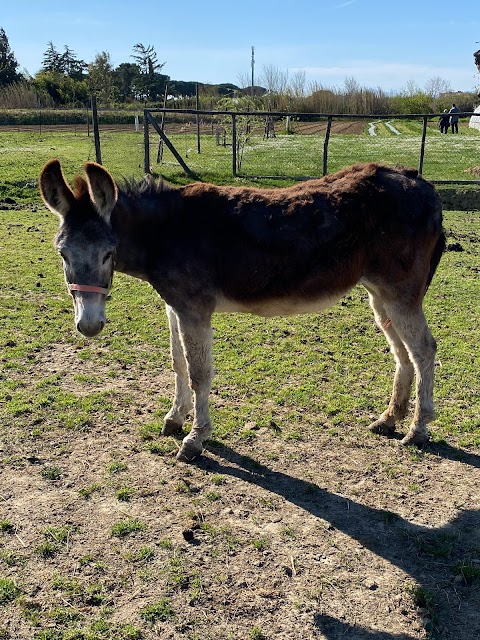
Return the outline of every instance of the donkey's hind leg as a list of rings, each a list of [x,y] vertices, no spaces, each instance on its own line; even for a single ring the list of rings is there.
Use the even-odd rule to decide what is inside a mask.
[[[175,375],[175,392],[173,406],[164,418],[164,425],[162,431],[162,435],[170,435],[181,430],[189,412],[193,408],[192,393],[189,383],[187,364],[183,347],[180,338],[177,316],[171,307],[167,306],[166,310],[170,328],[170,343],[171,349],[172,365]]]
[[[415,370],[416,388],[415,409],[412,423],[407,434],[402,440],[402,444],[420,444],[428,442],[429,436],[426,424],[435,418],[433,394],[434,371],[436,348],[436,343],[428,326],[420,303],[413,306],[398,302],[393,303],[384,303],[384,308],[392,325],[405,347]]]
[[[395,423],[404,418],[408,410],[408,406],[414,374],[414,368],[404,344],[393,326],[381,300],[374,292],[369,290],[369,301],[374,313],[376,323],[385,335],[396,363],[396,367],[392,394],[389,405],[379,418],[368,427],[372,432],[384,435],[392,434],[395,430]]]
[[[414,415],[412,423],[406,435],[402,440],[402,444],[421,444],[429,441],[429,434],[426,425],[435,418],[435,411],[433,399],[433,392],[435,357],[437,345],[427,324],[421,305],[413,309],[397,303],[386,308],[397,332],[404,344],[414,365],[416,381],[416,394]]]

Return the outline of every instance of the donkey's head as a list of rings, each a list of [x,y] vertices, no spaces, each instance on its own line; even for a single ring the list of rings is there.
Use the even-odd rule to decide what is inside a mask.
[[[73,191],[66,182],[58,160],[52,160],[46,164],[41,173],[39,181],[41,195],[46,206],[60,217],[60,228],[55,238],[55,245],[62,257],[65,278],[74,303],[76,329],[87,337],[95,336],[103,329],[106,320],[105,305],[113,276],[116,240],[111,224],[110,217],[117,200],[117,188],[111,175],[100,165],[91,162],[85,165],[86,179],[77,176],[74,181],[75,187]]]

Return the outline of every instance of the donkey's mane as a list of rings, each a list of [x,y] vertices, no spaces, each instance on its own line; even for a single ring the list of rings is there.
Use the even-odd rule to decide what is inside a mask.
[[[123,177],[122,182],[118,185],[121,193],[128,197],[133,197],[153,195],[161,193],[175,190],[175,188],[162,178],[155,181],[148,175],[139,180],[134,178],[129,178]]]

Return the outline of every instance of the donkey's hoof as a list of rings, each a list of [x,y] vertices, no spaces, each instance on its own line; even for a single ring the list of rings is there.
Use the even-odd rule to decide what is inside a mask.
[[[175,434],[182,430],[183,425],[176,422],[170,419],[166,419],[165,418],[163,427],[161,433],[162,435],[167,436]]]
[[[402,445],[422,445],[426,443],[431,439],[427,431],[421,430],[423,431],[409,431],[404,438],[400,441]]]
[[[203,448],[202,446],[198,447],[198,445],[192,442],[186,442],[183,443],[181,447],[176,456],[176,459],[179,461],[189,463],[193,462],[197,457],[201,455]]]
[[[395,431],[395,423],[390,424],[381,418],[369,425],[368,429],[373,433],[381,435],[392,435]]]

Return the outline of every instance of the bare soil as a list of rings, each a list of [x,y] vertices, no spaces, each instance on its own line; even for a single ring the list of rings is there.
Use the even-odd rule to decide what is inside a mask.
[[[20,124],[16,125],[1,125],[1,131],[25,131],[37,132],[41,131],[45,132],[50,131],[55,132],[62,131],[88,134],[92,132],[92,127],[85,124],[61,124],[35,125]],[[365,124],[363,120],[356,120],[350,121],[333,121],[331,127],[332,134],[359,134],[363,133]],[[317,135],[325,133],[327,126],[327,120],[317,122],[294,122],[294,133],[309,135]],[[168,122],[168,114],[165,124],[165,132],[168,134],[177,134],[190,130],[196,134],[196,122],[194,116],[186,116],[192,118],[183,123],[175,122]],[[125,124],[101,124],[99,128],[101,132],[111,131],[116,132],[125,131],[129,132],[133,131],[134,126],[133,121]],[[212,129],[215,125],[202,121],[200,131],[202,135],[212,135]],[[283,130],[285,125],[284,123],[277,123]]]
[[[474,568],[480,569],[480,452],[462,450],[453,444],[429,444],[422,450],[401,447],[397,440],[377,437],[355,428],[302,441],[285,440],[274,430],[247,424],[256,437],[211,443],[195,465],[175,462],[176,441],[158,437],[174,446],[167,456],[150,452],[137,431],[156,408],[147,390],[154,385],[163,395],[173,390],[169,371],[154,381],[137,378],[133,390],[127,374],[111,377],[104,371],[118,415],[117,427],[111,431],[96,423],[86,432],[56,429],[35,439],[13,440],[0,445],[2,458],[11,460],[0,474],[0,519],[15,523],[15,532],[0,534],[1,551],[24,559],[22,564],[0,566],[3,577],[13,577],[24,594],[18,601],[0,607],[0,627],[17,640],[34,638],[35,630],[24,611],[41,611],[41,619],[59,608],[79,612],[84,622],[96,620],[107,605],[111,623],[131,623],[148,639],[210,639],[341,640],[410,640],[430,637],[451,640],[480,639],[480,583]],[[31,370],[32,378],[60,373],[64,387],[80,395],[85,391],[72,372],[102,374],[94,363],[82,361],[74,347],[60,347],[41,355]],[[69,539],[51,559],[36,553],[46,526],[71,527]],[[101,605],[91,597],[72,595],[51,586],[57,576],[68,577],[82,585],[99,584],[105,597]],[[143,608],[167,596],[174,614],[151,625],[139,616]],[[113,523],[130,518],[139,519],[147,528],[124,538],[112,536]],[[131,556],[145,548],[155,550],[150,562],[133,561]],[[135,491],[129,503],[117,500],[116,491],[126,485]],[[52,465],[61,469],[61,478],[48,482],[41,473]],[[123,461],[125,469],[109,475],[106,471],[114,461]],[[127,385],[133,402],[122,401]],[[87,498],[79,491],[97,485]]]

